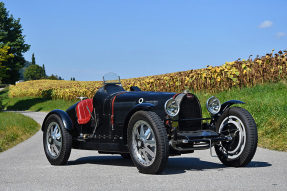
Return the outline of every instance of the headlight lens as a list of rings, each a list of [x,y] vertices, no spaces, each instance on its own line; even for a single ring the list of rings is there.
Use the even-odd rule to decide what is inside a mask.
[[[220,111],[221,107],[221,105],[219,99],[217,99],[217,98],[213,96],[209,98],[206,103],[207,110],[212,114],[216,114]]]
[[[167,100],[165,104],[165,110],[166,114],[172,117],[176,116],[179,112],[180,108],[179,105],[175,99],[171,98],[172,99]]]

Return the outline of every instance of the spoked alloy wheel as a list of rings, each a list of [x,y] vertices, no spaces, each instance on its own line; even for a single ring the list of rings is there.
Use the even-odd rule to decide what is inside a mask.
[[[169,148],[167,136],[163,123],[159,117],[155,112],[147,111],[137,111],[131,118],[128,127],[128,145],[131,157],[135,165],[141,173],[154,174],[160,173],[165,167],[167,163],[169,154]]]
[[[62,149],[62,136],[61,131],[58,124],[55,122],[51,122],[48,127],[46,135],[46,142],[49,153],[52,157],[58,157]]]
[[[256,151],[258,138],[257,132],[257,128],[253,118],[248,111],[242,108],[237,107],[233,107],[226,110],[221,116],[218,121],[216,125],[218,132],[224,135],[233,138],[229,141],[222,141],[217,145],[215,145],[215,150],[221,162],[227,166],[231,166],[235,167],[244,166],[248,164],[252,159]]]
[[[50,116],[49,116],[45,124],[44,123],[44,128],[43,143],[46,156],[49,161],[52,165],[61,165],[66,164],[67,161],[70,155],[72,143],[72,136],[67,131],[64,127],[63,123],[61,119],[58,115],[54,114]]]
[[[156,153],[156,142],[154,133],[152,129],[149,124],[146,121],[140,120],[135,123],[135,124],[132,131],[132,149],[133,149],[139,163],[144,166],[149,166],[154,162]]]
[[[229,136],[233,139],[232,140],[227,142],[221,142],[220,144],[220,148],[221,150],[228,158],[233,159],[238,157],[243,151],[245,147],[246,141],[246,134],[245,127],[241,120],[238,117],[234,116],[229,116],[223,120],[219,129],[219,133],[221,133],[224,135]]]

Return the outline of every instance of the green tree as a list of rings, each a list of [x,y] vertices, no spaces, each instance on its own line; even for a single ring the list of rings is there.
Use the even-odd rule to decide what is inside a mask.
[[[23,31],[22,27],[20,23],[20,19],[14,19],[13,15],[9,15],[9,11],[7,11],[5,7],[3,2],[0,2],[0,48],[7,46],[11,47],[8,52],[8,54],[12,54],[15,56],[14,57],[6,61],[2,62],[2,65],[10,69],[4,71],[3,80],[2,78],[3,83],[15,83],[15,81],[19,80],[19,75],[20,77],[19,70],[24,66],[25,60],[22,54],[28,51],[30,47],[30,45],[26,44],[24,39],[25,35],[22,35],[22,31]]]
[[[53,75],[52,73],[52,75],[48,77],[48,79],[53,80],[58,80],[58,76],[57,75]]]
[[[7,67],[2,65],[2,62],[5,62],[9,60],[9,59],[14,57],[14,55],[13,54],[9,54],[8,51],[11,48],[7,46],[3,46],[2,49],[0,46],[0,83],[3,77],[5,77],[5,73],[7,69],[8,70],[10,69],[8,68]]]
[[[35,65],[36,64],[34,54],[33,52],[32,57],[32,65]]]
[[[42,68],[43,70],[43,74],[42,75],[45,80],[47,77],[44,64],[43,64]]]
[[[37,65],[31,65],[25,70],[24,75],[24,79],[27,80],[37,80],[42,78],[43,70],[43,68],[41,66]]]

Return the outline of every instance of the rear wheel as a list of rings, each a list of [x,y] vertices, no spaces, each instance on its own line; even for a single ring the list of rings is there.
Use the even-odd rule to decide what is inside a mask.
[[[44,126],[43,143],[46,156],[49,161],[52,165],[62,165],[66,164],[70,155],[72,143],[72,137],[69,133],[64,127],[63,123],[61,119],[58,115],[54,114],[50,116],[49,116]]]
[[[135,165],[141,173],[152,174],[156,174],[161,172],[165,167],[167,163],[169,154],[167,134],[162,121],[156,113],[149,111],[138,111],[132,116],[128,126],[128,144],[131,157]]]
[[[221,116],[218,121],[216,125],[218,132],[224,135],[233,138],[228,141],[223,141],[219,143],[219,144],[215,146],[215,150],[221,162],[227,166],[238,167],[247,165],[252,159],[256,151],[257,147],[258,137],[257,132],[257,128],[254,120],[250,113],[246,110],[242,108],[237,107],[233,107],[226,110]]]

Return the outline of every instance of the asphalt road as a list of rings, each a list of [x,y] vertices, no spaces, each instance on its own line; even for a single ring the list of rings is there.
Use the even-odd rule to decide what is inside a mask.
[[[90,151],[72,150],[68,164],[64,166],[54,166],[50,165],[44,153],[42,143],[42,138],[43,134],[40,130],[34,136],[20,144],[0,154],[0,190],[70,190],[287,190],[287,153],[272,151],[260,148],[259,147],[253,160],[248,166],[241,168],[236,168],[226,167],[219,161],[217,157],[211,157],[208,150],[201,151],[197,151],[193,154],[189,154],[176,157],[170,157],[166,168],[162,174],[158,175],[150,175],[140,174],[137,169],[133,164],[131,160],[123,159],[119,156],[115,155],[100,155],[95,151]],[[40,124],[47,113],[25,112],[23,114],[33,118]]]

